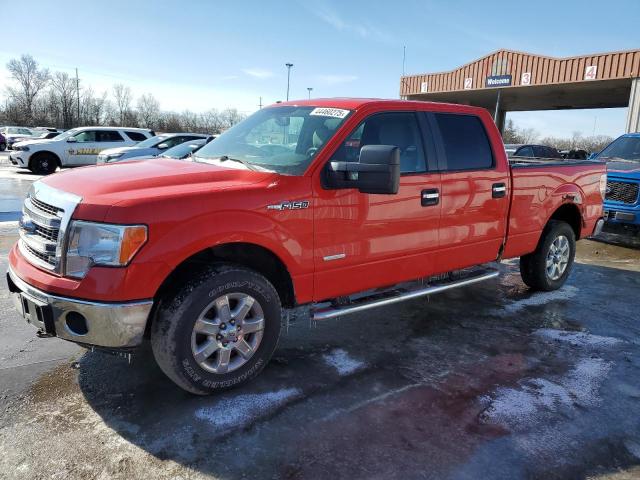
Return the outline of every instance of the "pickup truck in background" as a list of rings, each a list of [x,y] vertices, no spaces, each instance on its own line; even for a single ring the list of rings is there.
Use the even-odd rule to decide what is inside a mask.
[[[158,365],[180,387],[196,394],[206,394],[239,384],[259,374],[276,349],[284,318],[304,315],[320,321],[493,278],[499,274],[493,263],[520,256],[521,277],[530,288],[550,291],[562,286],[571,272],[577,241],[601,229],[606,179],[603,163],[521,159],[510,165],[497,128],[487,110],[467,106],[394,100],[329,99],[281,103],[260,110],[199,150],[189,162],[164,158],[91,167],[58,173],[36,182],[24,203],[19,239],[9,255],[8,285],[20,313],[46,336],[56,336],[90,347],[130,352],[148,338]]]
[[[605,210],[605,219],[608,223],[626,225],[635,227],[640,232],[640,133],[631,133],[623,135],[615,140],[599,153],[591,157],[595,160],[607,162],[607,186],[604,206]]]

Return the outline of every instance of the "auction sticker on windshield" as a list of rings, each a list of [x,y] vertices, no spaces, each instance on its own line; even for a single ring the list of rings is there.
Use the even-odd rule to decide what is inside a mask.
[[[348,115],[350,111],[342,109],[321,107],[322,108],[315,108],[311,111],[309,115],[314,116],[321,116],[337,118],[344,118]]]

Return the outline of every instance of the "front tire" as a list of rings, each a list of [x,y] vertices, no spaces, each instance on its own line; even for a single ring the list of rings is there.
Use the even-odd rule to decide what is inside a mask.
[[[42,153],[35,156],[30,160],[29,164],[29,168],[34,174],[41,175],[47,175],[55,172],[58,166],[58,161],[56,157],[52,154],[48,153]]]
[[[537,248],[534,252],[520,258],[520,268],[521,276],[525,284],[534,290],[551,291],[558,289],[565,283],[573,267],[576,249],[575,232],[566,222],[551,220],[545,228]]]
[[[257,376],[266,365],[275,351],[280,336],[282,316],[280,300],[276,290],[266,278],[254,271],[243,267],[226,264],[217,264],[206,269],[172,295],[163,300],[151,328],[151,343],[154,356],[161,369],[175,383],[186,391],[200,395],[204,395],[237,386]]]
[[[0,151],[5,151],[7,146],[6,143],[0,143]]]

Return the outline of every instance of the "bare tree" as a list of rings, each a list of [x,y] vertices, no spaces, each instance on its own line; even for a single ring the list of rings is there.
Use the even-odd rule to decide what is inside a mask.
[[[158,100],[150,93],[148,94],[143,94],[138,100],[137,111],[138,109],[138,114],[142,127],[155,129],[158,125],[158,121],[160,114],[160,106]]]
[[[130,88],[122,84],[115,84],[113,87],[113,91],[115,99],[117,109],[119,117],[119,126],[125,126],[125,121],[131,109],[131,101],[132,97]]]
[[[35,99],[43,89],[47,86],[49,79],[49,73],[47,69],[43,68],[39,68],[37,61],[30,55],[23,55],[18,59],[12,59],[6,64],[13,80],[17,82],[17,87],[8,87],[9,96],[23,109],[24,115],[24,120],[27,124],[33,120],[33,107]]]
[[[51,79],[51,90],[59,104],[62,117],[63,128],[67,129],[74,126],[74,121],[76,102],[76,82],[65,72],[56,72]]]

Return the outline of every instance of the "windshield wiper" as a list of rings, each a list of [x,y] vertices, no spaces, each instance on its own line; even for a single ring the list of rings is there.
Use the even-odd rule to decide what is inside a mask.
[[[230,161],[232,161],[240,163],[245,166],[250,170],[255,171],[259,171],[252,164],[241,159],[235,158],[230,157],[226,155],[223,155],[217,159],[221,162]]]

